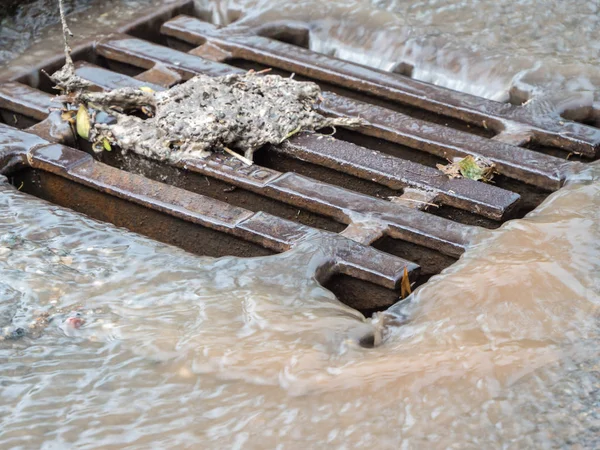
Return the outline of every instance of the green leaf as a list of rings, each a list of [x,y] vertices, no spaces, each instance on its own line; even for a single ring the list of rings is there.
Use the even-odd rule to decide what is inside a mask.
[[[76,120],[76,128],[78,135],[84,139],[89,139],[89,135],[91,127],[90,121],[90,117],[87,109],[84,105],[80,105],[77,113]]]

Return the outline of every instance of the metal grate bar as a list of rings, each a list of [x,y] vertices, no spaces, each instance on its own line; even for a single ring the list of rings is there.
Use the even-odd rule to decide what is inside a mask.
[[[320,106],[324,114],[335,116],[359,116],[369,123],[360,130],[365,134],[380,138],[445,158],[471,156],[483,156],[495,162],[500,173],[539,187],[555,190],[561,186],[570,163],[562,159],[463,132],[422,120],[385,108],[334,94],[326,91],[323,95],[325,102]],[[129,60],[132,65],[139,60],[153,61],[157,64],[173,65],[177,58],[165,50],[145,57],[142,48],[130,43],[131,39],[112,37],[98,44],[98,49],[104,56],[122,61]],[[220,74],[224,71],[223,67],[231,67],[230,73],[239,73],[240,69],[217,63],[216,69],[210,67],[211,62],[200,57],[183,53],[187,57],[185,68],[187,74],[203,73],[209,75]],[[146,81],[154,81],[153,76],[145,76]],[[173,50],[175,54],[181,53]]]
[[[44,120],[48,115],[51,108],[60,108],[61,104],[53,101],[55,96],[42,92],[27,85],[16,82],[8,82],[0,85],[0,108],[16,112],[37,120]]]
[[[456,118],[480,127],[488,127],[498,133],[509,134],[527,132],[538,144],[558,147],[594,158],[600,147],[600,130],[573,122],[536,117],[525,108],[496,102],[461,93],[390,73],[365,67],[313,52],[303,48],[260,36],[235,34],[226,28],[221,30],[212,25],[189,16],[179,16],[163,24],[161,31],[164,34],[195,45],[209,44],[220,48],[231,58],[245,59],[312,78],[329,82],[365,93],[415,106],[434,113]],[[263,30],[270,29],[271,34],[280,31],[283,27],[264,24]]]
[[[203,73],[213,76],[219,76],[243,71],[224,64],[217,63],[183,52],[128,36],[115,34],[97,44],[96,53],[109,59],[146,69],[153,69],[156,84],[163,85],[168,87],[177,82],[188,79],[199,73]]]
[[[415,275],[419,266],[401,258],[383,253],[333,233],[314,229],[262,212],[256,213],[201,195],[155,181],[108,166],[95,160],[88,153],[58,144],[52,144],[28,133],[0,125],[0,155],[11,155],[30,167],[54,174],[94,189],[187,221],[249,240],[276,251],[284,251],[297,245],[310,235],[328,242],[337,242],[334,260],[323,262],[329,271],[328,276],[340,273],[394,289],[398,286],[405,268]]]
[[[394,189],[409,187],[435,192],[434,200],[458,208],[468,210],[494,220],[501,220],[507,217],[520,198],[518,194],[490,185],[480,183],[467,179],[450,179],[438,170],[416,163],[398,158],[350,143],[321,135],[304,133],[279,146],[274,146],[272,150],[287,155],[291,155],[304,161],[324,166],[368,180],[374,181]]]

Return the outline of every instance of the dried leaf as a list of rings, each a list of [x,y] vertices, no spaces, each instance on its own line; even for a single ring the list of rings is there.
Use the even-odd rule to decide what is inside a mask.
[[[438,169],[451,178],[465,178],[477,181],[489,182],[493,179],[495,164],[485,158],[469,156],[462,159],[456,160],[445,166],[440,164],[436,165]]]
[[[411,289],[411,285],[407,268],[405,266],[403,276],[401,282],[401,298],[403,299],[407,297],[411,294],[412,290]]]
[[[68,111],[63,111],[61,114],[61,119],[68,122],[71,121],[76,114],[76,111],[72,110],[66,110]]]
[[[76,128],[78,135],[84,139],[89,139],[89,135],[91,127],[90,121],[90,117],[87,109],[84,105],[80,105],[77,113],[76,120]]]
[[[436,165],[437,169],[439,170],[452,179],[455,178],[460,178],[461,176],[459,169],[456,163],[450,163],[446,165],[440,164]]]

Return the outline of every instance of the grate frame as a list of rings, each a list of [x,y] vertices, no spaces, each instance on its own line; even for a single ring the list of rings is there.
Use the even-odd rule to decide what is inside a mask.
[[[382,309],[398,300],[397,291],[405,269],[413,281],[423,274],[422,281],[449,264],[434,262],[428,252],[437,252],[445,258],[457,259],[479,234],[481,227],[450,220],[425,209],[432,203],[482,217],[482,224],[500,223],[516,216],[524,201],[520,193],[467,179],[449,179],[419,158],[483,156],[495,162],[500,175],[548,193],[561,187],[567,175],[584,164],[533,150],[525,146],[549,146],[593,160],[600,147],[600,129],[558,118],[533,117],[525,108],[486,100],[414,80],[401,74],[384,72],[326,56],[278,39],[306,43],[309,28],[302,24],[266,24],[240,34],[227,27],[221,29],[190,15],[192,2],[182,1],[160,9],[110,33],[79,44],[74,52],[77,74],[93,82],[100,89],[133,86],[165,89],[201,73],[216,76],[244,71],[235,64],[241,60],[324,83],[322,114],[333,116],[361,116],[367,123],[355,133],[410,150],[415,160],[318,133],[302,133],[283,144],[269,147],[268,153],[338,174],[345,180],[359,180],[397,194],[394,202],[290,171],[256,164],[249,167],[233,157],[217,153],[203,160],[188,158],[173,164],[172,170],[213,180],[341,224],[339,233],[303,224],[293,218],[237,206],[171,182],[157,181],[157,176],[140,168],[129,170],[94,159],[61,120],[39,70],[54,70],[62,64],[60,53],[23,73],[8,70],[0,74],[0,111],[4,124],[0,124],[0,172],[19,182],[27,181],[31,192],[61,204],[79,208],[107,220],[165,241],[169,233],[140,224],[140,206],[157,214],[151,220],[167,216],[186,223],[186,232],[172,243],[202,254],[252,256],[289,250],[316,238],[333,251],[317,265],[315,276],[330,286],[343,301],[363,311]],[[382,241],[406,242],[416,252],[403,257],[379,250]],[[117,199],[124,210],[131,203],[131,220],[125,220],[93,191]],[[213,246],[192,245],[189,241],[198,227],[209,232],[206,238]],[[73,186],[81,186],[86,193],[73,205]],[[139,38],[140,30],[148,34],[149,40]],[[133,68],[128,75],[122,67]],[[419,248],[428,250],[419,257]]]

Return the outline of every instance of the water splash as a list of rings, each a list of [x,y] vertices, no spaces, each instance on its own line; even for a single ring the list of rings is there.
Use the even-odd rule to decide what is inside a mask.
[[[557,98],[557,91],[569,97],[574,93],[585,93],[585,102],[572,105],[578,120],[598,124],[600,106],[600,45],[596,36],[600,27],[600,7],[597,2],[562,1],[544,2],[542,7],[537,0],[517,0],[509,2],[497,2],[490,0],[439,0],[434,2],[398,0],[313,1],[225,0],[218,1],[196,0],[197,6],[207,19],[221,25],[232,24],[242,29],[257,28],[261,23],[292,20],[307,23],[310,29],[310,47],[315,51],[387,71],[411,67],[413,78],[497,101],[519,104],[532,100],[564,104],[563,98]]]

